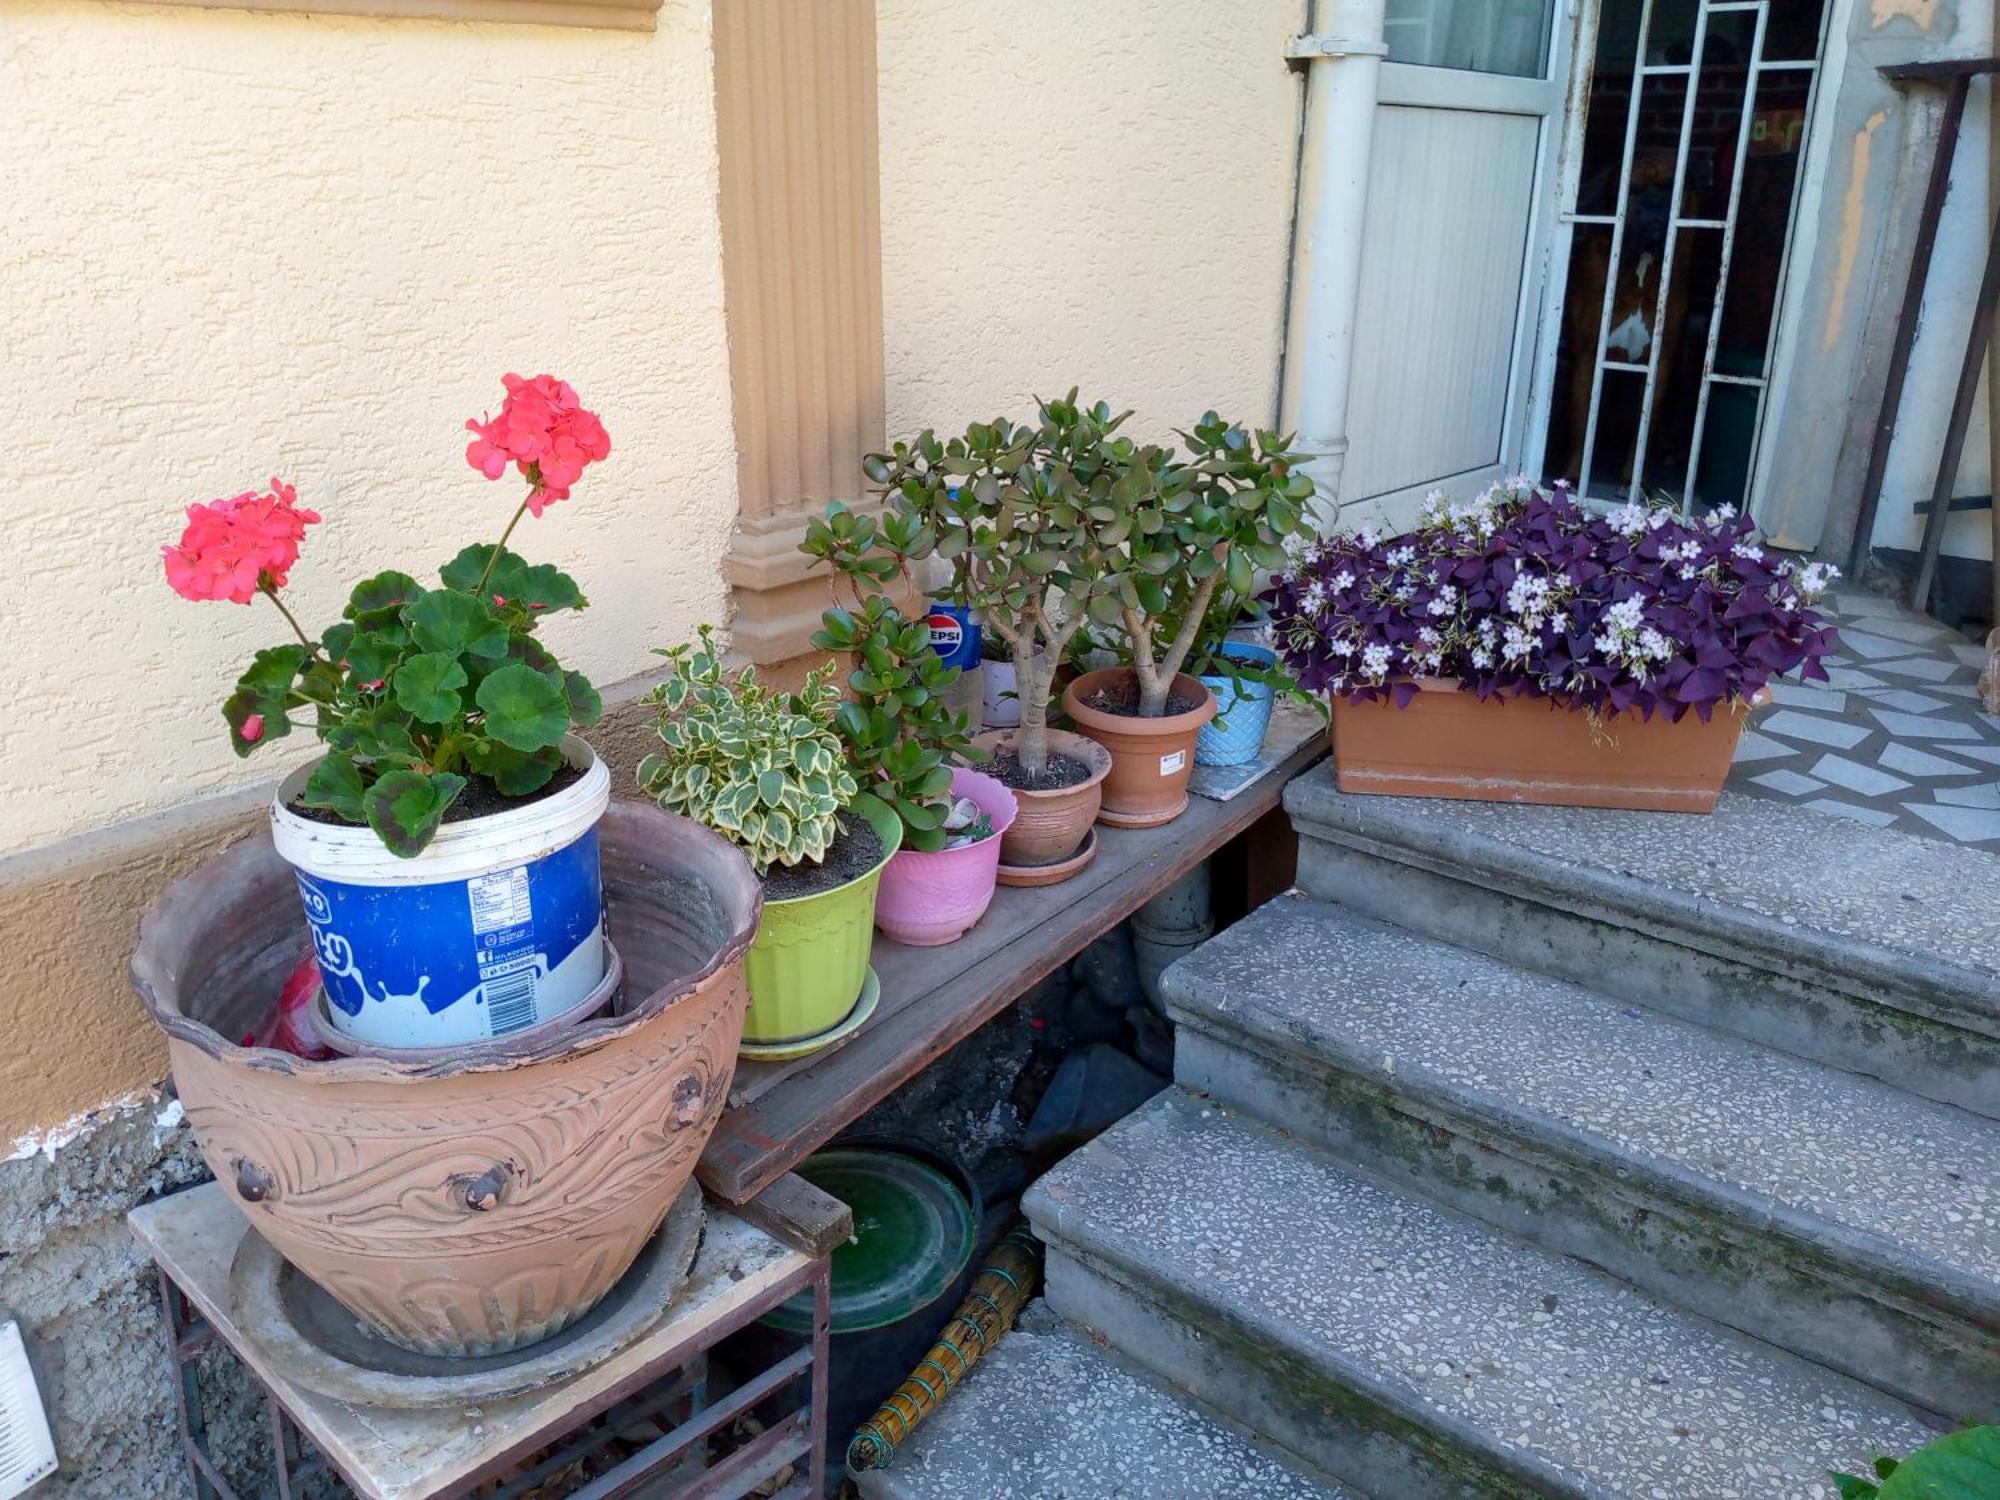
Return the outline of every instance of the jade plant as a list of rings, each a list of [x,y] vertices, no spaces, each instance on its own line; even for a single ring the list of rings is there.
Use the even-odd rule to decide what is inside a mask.
[[[945,695],[959,674],[932,650],[925,621],[905,619],[882,593],[866,591],[850,608],[838,605],[826,611],[810,643],[821,651],[850,654],[854,664],[848,678],[849,697],[835,711],[834,722],[861,786],[891,807],[904,824],[904,847],[922,851],[943,849],[955,831],[946,827],[953,813],[952,764],[985,759],[985,752],[972,746],[970,716],[951,708]]]
[[[1122,502],[1115,486],[1111,497],[1122,511],[1100,530],[1130,535],[1108,570],[1108,590],[1092,601],[1092,616],[1104,623],[1115,619],[1125,634],[1119,654],[1129,661],[1138,685],[1137,713],[1155,718],[1165,711],[1175,676],[1192,666],[1201,671],[1195,652],[1218,646],[1255,587],[1259,570],[1279,570],[1290,560],[1284,542],[1306,531],[1313,484],[1286,438],[1269,431],[1250,432],[1210,411],[1181,435],[1189,452],[1159,468],[1156,488],[1134,492]]]
[[[664,808],[706,825],[742,849],[760,879],[773,867],[821,862],[840,831],[839,812],[852,804],[861,788],[847,763],[835,719],[842,702],[831,665],[809,672],[799,692],[785,693],[759,682],[754,667],[727,671],[711,627],[702,626],[698,641],[656,650],[670,662],[669,674],[648,697],[658,707],[657,730],[662,749],[646,757],[637,769],[640,786]]]
[[[438,586],[391,569],[355,586],[339,621],[313,637],[280,598],[307,528],[321,517],[297,505],[294,486],[273,478],[271,489],[189,507],[182,539],[163,550],[168,583],[185,598],[248,604],[261,594],[277,609],[297,640],[259,650],[222,706],[233,749],[243,757],[303,727],[313,729],[327,748],[304,785],[302,805],[372,829],[393,854],[413,858],[430,844],[450,807],[476,776],[506,797],[528,797],[546,786],[564,764],[563,739],[601,716],[600,697],[583,674],[565,669],[535,635],[543,618],[587,605],[575,581],[551,565],[531,565],[504,545],[523,516],[566,497],[586,466],[609,455],[609,438],[569,385],[545,374],[532,380],[509,374],[500,416],[469,423],[468,462],[493,479],[514,464],[530,487],[496,543],[469,545],[440,569]]]
[[[881,519],[840,509],[809,528],[804,550],[856,578],[883,583],[932,555],[950,563],[957,601],[979,612],[982,627],[1006,642],[1014,658],[1021,715],[1016,752],[1024,771],[1039,776],[1048,762],[1048,706],[1055,672],[1088,620],[1127,632],[1143,716],[1161,715],[1210,598],[1225,579],[1250,588],[1256,568],[1282,564],[1284,538],[1300,528],[1311,485],[1275,434],[1251,435],[1209,413],[1186,435],[1190,457],[1119,433],[1130,413],[1114,414],[1108,404],[1081,405],[1073,389],[1065,398],[1039,402],[1037,423],[975,422],[960,436],[941,440],[931,430],[864,459],[864,470],[887,502]],[[1158,623],[1180,596],[1186,626],[1163,640]]]

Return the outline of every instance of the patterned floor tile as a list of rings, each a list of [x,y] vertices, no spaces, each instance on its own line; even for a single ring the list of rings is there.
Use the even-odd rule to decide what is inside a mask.
[[[1821,757],[1812,768],[1811,775],[1825,781],[1868,797],[1877,797],[1909,789],[1911,783],[1903,778],[1837,755],[1829,754]]]
[[[1944,805],[2000,811],[2000,782],[1985,782],[1969,786],[1937,789],[1934,794],[1936,802]]]
[[[1875,670],[1888,675],[1914,678],[1927,682],[1944,682],[1965,669],[1951,657],[1925,655],[1895,660],[1877,660],[1872,664]]]
[[[1742,736],[1730,786],[1755,795],[1780,798],[1817,813],[2000,850],[2000,718],[1981,713],[1975,683],[1985,654],[1967,640],[1905,610],[1897,601],[1850,594],[1840,595],[1833,611],[1843,657],[1861,664],[1830,665],[1827,684],[1785,683]]]
[[[1867,695],[1870,701],[1895,710],[1921,714],[1948,707],[1947,700],[1906,689],[1871,690]]]
[[[1781,708],[1756,722],[1758,728],[1767,733],[1840,749],[1849,749],[1867,737],[1869,730],[1863,725],[1839,718],[1823,717],[1786,708]]]
[[[1757,785],[1790,797],[1799,797],[1825,790],[1825,783],[1788,768],[1780,768],[1751,777],[1752,781]]]
[[[1891,735],[1902,738],[1954,740],[1978,740],[1983,737],[1979,728],[1965,719],[1936,716],[1923,716],[1870,707],[1869,712]]]
[[[1936,755],[1898,741],[1892,741],[1877,755],[1877,763],[1890,771],[1923,778],[1964,777],[1969,769],[1965,764]]]
[[[2000,812],[1905,802],[1904,807],[1921,819],[1961,842],[1986,842],[2000,840]]]
[[[1840,637],[1842,645],[1848,655],[1869,663],[1879,663],[1886,659],[1915,655],[1919,648],[1912,643],[1856,630],[1841,630]]]

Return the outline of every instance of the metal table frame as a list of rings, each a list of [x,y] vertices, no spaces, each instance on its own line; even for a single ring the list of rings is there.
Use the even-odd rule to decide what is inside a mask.
[[[489,1500],[511,1500],[567,1465],[607,1445],[624,1422],[669,1412],[684,1413],[672,1429],[600,1477],[571,1492],[570,1500],[620,1500],[674,1468],[697,1444],[802,1374],[810,1377],[808,1399],[745,1445],[696,1475],[675,1492],[676,1500],[723,1500],[741,1496],[801,1458],[807,1469],[780,1493],[778,1500],[821,1496],[825,1482],[830,1262],[823,1253],[755,1299],[677,1342],[626,1379],[512,1442],[474,1473],[430,1493],[427,1500],[454,1500],[496,1480],[505,1481]],[[156,1262],[181,1445],[198,1500],[247,1500],[221,1474],[211,1454],[196,1358],[217,1343],[242,1357],[190,1302],[169,1271]],[[772,1365],[711,1406],[706,1400],[706,1357],[715,1344],[809,1287],[815,1296],[812,1343]],[[245,1362],[244,1368],[262,1389],[268,1414],[278,1500],[293,1500],[307,1479],[325,1471],[349,1478],[321,1454],[308,1452],[304,1434],[277,1394]],[[557,1451],[528,1466],[527,1459],[553,1444]]]

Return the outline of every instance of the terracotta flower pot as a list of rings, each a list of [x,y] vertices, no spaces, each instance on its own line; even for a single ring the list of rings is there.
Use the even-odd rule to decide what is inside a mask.
[[[1050,752],[1068,755],[1091,767],[1091,777],[1076,785],[1050,790],[1013,789],[1019,808],[1012,826],[1001,836],[1000,859],[1006,865],[1024,867],[1057,864],[1075,853],[1100,813],[1101,785],[1112,769],[1111,756],[1102,746],[1084,736],[1060,730],[1048,730]],[[1019,730],[1003,730],[976,736],[972,743],[989,751],[1016,749]]]
[[[1216,700],[1200,679],[1183,673],[1174,678],[1170,693],[1199,705],[1185,713],[1149,718],[1107,712],[1090,707],[1085,700],[1106,688],[1136,700],[1136,680],[1130,668],[1113,667],[1082,674],[1063,691],[1063,709],[1087,736],[1108,748],[1114,764],[1105,785],[1099,820],[1116,827],[1150,827],[1170,822],[1184,811],[1188,801],[1187,784],[1195,763],[1195,746],[1200,730],[1216,714]]]
[[[893,854],[884,870],[874,916],[877,927],[891,939],[913,946],[941,946],[957,940],[977,924],[994,897],[1002,840],[1019,812],[1016,792],[991,777],[963,767],[953,771],[952,794],[971,799],[987,815],[995,834],[970,845],[932,851],[904,848]]]
[[[412,1350],[455,1357],[502,1352],[547,1337],[589,1310],[627,1269],[685,1184],[727,1098],[747,1000],[742,961],[760,918],[761,892],[742,854],[705,828],[644,804],[613,802],[599,826],[607,927],[627,966],[626,1002],[617,1013],[538,1036],[467,1045],[421,1061],[352,1056],[317,1062],[234,1044],[271,1005],[306,936],[292,874],[265,836],[244,840],[167,889],[143,919],[131,973],[141,998],[168,1036],[174,1078],[203,1157],[261,1235],[380,1335]]]
[[[1657,714],[1649,721],[1636,713],[1616,714],[1594,727],[1587,714],[1532,697],[1478,699],[1451,681],[1426,679],[1406,709],[1387,701],[1357,704],[1335,699],[1331,735],[1338,786],[1345,792],[1699,813],[1713,811],[1748,711],[1722,705],[1705,724],[1692,711],[1676,724]]]

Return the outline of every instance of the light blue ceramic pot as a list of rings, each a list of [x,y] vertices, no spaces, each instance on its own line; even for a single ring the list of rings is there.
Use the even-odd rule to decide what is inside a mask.
[[[1227,676],[1204,675],[1201,679],[1216,697],[1218,711],[1215,718],[1201,728],[1196,745],[1196,760],[1198,765],[1231,766],[1249,763],[1259,755],[1272,713],[1275,691],[1269,684],[1244,682],[1240,692]],[[1272,667],[1277,663],[1276,653],[1270,648],[1246,642],[1231,642],[1223,647],[1222,655],[1247,666]]]

